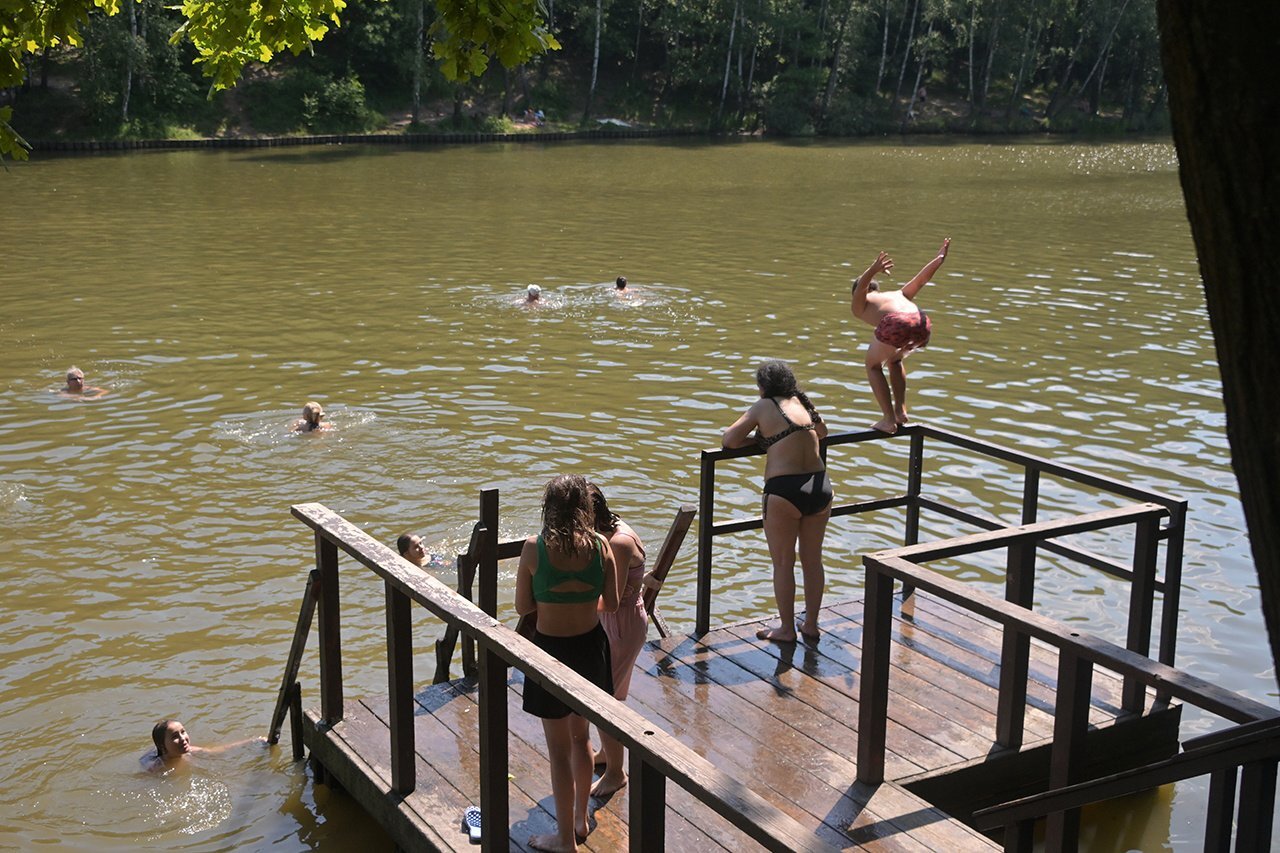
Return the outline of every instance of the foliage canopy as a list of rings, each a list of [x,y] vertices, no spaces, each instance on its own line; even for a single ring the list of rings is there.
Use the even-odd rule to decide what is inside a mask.
[[[179,8],[184,21],[172,35],[171,42],[189,40],[198,54],[196,59],[216,90],[233,86],[248,62],[267,62],[284,50],[297,55],[341,24],[340,15],[347,6],[346,0],[183,0]],[[537,0],[434,0],[438,15],[433,31],[432,49],[446,78],[463,81],[485,72],[492,55],[509,68],[527,61],[537,54],[560,47],[546,27]],[[114,16],[134,0],[0,0],[0,89],[18,85],[24,78],[23,57],[60,45],[84,46],[80,31],[95,8]],[[28,146],[11,128],[12,107],[0,108],[0,155],[25,160]]]

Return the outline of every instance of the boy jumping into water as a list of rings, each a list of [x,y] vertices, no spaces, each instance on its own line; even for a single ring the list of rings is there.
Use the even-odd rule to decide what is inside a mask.
[[[930,280],[945,260],[951,242],[949,237],[944,240],[937,256],[898,292],[892,293],[881,292],[874,276],[891,271],[895,262],[884,252],[880,252],[876,260],[855,282],[852,292],[851,310],[854,315],[875,328],[874,339],[868,346],[865,362],[869,382],[883,416],[872,428],[893,435],[899,426],[908,422],[906,407],[906,374],[903,360],[914,350],[926,346],[931,336],[931,321],[914,302],[914,297]],[[884,372],[886,363],[890,371],[887,381]]]

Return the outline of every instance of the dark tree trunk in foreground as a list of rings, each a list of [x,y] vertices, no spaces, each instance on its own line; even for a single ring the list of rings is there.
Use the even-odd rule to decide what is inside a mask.
[[[1274,65],[1280,27],[1280,5],[1273,0],[1237,0],[1217,5],[1158,0],[1161,48],[1181,181],[1203,281],[1222,379],[1228,437],[1261,590],[1262,602],[1274,662],[1280,662],[1280,296],[1280,145],[1275,129],[1280,123],[1280,88],[1275,84]]]

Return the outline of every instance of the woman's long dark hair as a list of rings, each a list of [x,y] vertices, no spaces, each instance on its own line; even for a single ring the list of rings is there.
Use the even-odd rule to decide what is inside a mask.
[[[580,475],[559,475],[551,480],[546,487],[543,500],[543,539],[549,547],[563,554],[580,555],[589,551],[594,544],[591,503],[586,479]]]
[[[794,373],[786,363],[779,360],[767,360],[760,365],[757,371],[756,378],[761,397],[796,397],[815,420],[821,419],[808,397],[799,387]]]
[[[610,536],[617,531],[618,524],[620,520],[618,516],[609,509],[606,499],[601,490],[593,482],[588,482],[588,493],[591,501],[593,513],[593,527],[597,532]]]

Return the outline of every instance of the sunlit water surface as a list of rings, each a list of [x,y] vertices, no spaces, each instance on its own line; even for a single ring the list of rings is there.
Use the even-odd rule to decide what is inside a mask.
[[[753,398],[753,366],[767,355],[789,359],[835,430],[862,428],[876,417],[860,361],[869,333],[848,315],[849,281],[883,248],[894,254],[902,283],[952,235],[952,256],[920,299],[935,320],[934,344],[910,360],[913,417],[1191,500],[1178,659],[1194,673],[1271,704],[1277,697],[1227,444],[1215,353],[1169,143],[706,144],[657,143],[152,153],[76,160],[41,156],[0,176],[5,262],[0,268],[0,622],[6,642],[0,652],[0,847],[59,842],[82,848],[255,849],[390,848],[390,841],[346,799],[314,785],[286,748],[244,747],[164,778],[139,772],[154,720],[179,716],[199,743],[219,743],[265,732],[313,554],[309,532],[289,516],[290,504],[320,500],[384,541],[413,529],[444,555],[464,548],[482,485],[501,488],[504,539],[536,528],[540,487],[557,471],[587,472],[655,546],[678,504],[696,499],[699,455]],[[1199,848],[1204,786],[1190,783],[1095,812],[1089,849]],[[354,568],[344,573],[344,651],[349,695],[386,692],[380,583]],[[961,454],[931,456],[925,488],[957,504],[1016,519],[1021,485],[1013,471]],[[1040,585],[1045,610],[1122,641],[1126,599],[1117,584],[1052,562]],[[716,619],[766,615],[772,606],[767,555],[758,532],[717,542]],[[860,594],[859,554],[900,540],[900,514],[838,520],[828,536],[829,601]],[[903,444],[880,442],[831,454],[837,496],[850,501],[902,490]],[[721,470],[722,517],[758,512],[759,460]],[[694,559],[691,537],[662,596],[675,628],[692,627]],[[74,362],[110,393],[93,401],[60,397],[61,375]],[[1116,504],[1046,481],[1047,514]],[[305,437],[286,431],[307,399],[323,402],[335,430]],[[418,617],[419,678],[428,678],[437,624]],[[529,282],[541,285],[548,307],[532,312],[515,305]],[[609,284],[622,273],[641,288],[636,299],[616,300]],[[952,573],[991,583],[992,565],[948,566]],[[304,699],[316,700],[315,652],[304,662]],[[952,523],[926,518],[928,536],[961,532]]]

